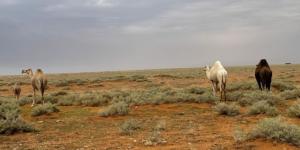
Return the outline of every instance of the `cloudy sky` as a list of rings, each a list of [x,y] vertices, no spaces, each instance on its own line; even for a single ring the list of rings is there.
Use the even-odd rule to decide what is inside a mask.
[[[156,68],[191,67],[197,67],[212,63],[216,60],[221,60],[225,66],[234,65],[252,65],[257,63],[260,58],[267,58],[271,64],[280,64],[285,62],[300,63],[300,0],[294,0],[0,0],[0,74],[19,74],[21,69],[27,67],[42,68],[47,72],[76,72],[91,71],[124,70]]]

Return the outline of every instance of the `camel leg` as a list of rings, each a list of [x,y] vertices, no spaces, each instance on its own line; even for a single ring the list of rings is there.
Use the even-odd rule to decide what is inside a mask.
[[[216,96],[216,87],[214,82],[212,82],[213,95]]]
[[[225,88],[223,89],[225,101],[226,101],[226,83],[224,83],[223,87]]]
[[[41,93],[42,97],[42,101],[44,105],[44,91],[42,89]]]
[[[224,83],[220,82],[219,81],[219,86],[220,90],[221,100],[223,100],[223,89],[222,84]]]
[[[33,102],[31,106],[33,107],[35,104],[35,100],[36,102],[35,98],[36,100],[36,92],[34,88],[33,93]]]

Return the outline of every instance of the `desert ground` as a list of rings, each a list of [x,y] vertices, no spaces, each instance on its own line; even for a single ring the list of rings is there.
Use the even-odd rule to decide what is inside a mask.
[[[47,74],[49,82],[45,100],[60,111],[50,113],[33,115],[31,104],[32,94],[32,89],[29,78],[21,75],[15,76],[0,76],[0,93],[1,99],[18,103],[20,111],[20,118],[36,130],[32,132],[19,132],[17,129],[10,133],[4,131],[0,136],[0,149],[104,149],[108,150],[121,149],[172,149],[176,150],[191,149],[210,149],[215,150],[238,149],[261,150],[270,149],[287,150],[300,149],[299,137],[300,117],[291,115],[288,110],[294,105],[299,105],[300,65],[272,65],[273,79],[271,92],[259,91],[254,76],[254,66],[226,67],[228,72],[227,93],[228,101],[220,103],[219,94],[215,98],[211,92],[211,86],[205,75],[203,68],[190,68],[168,69],[147,70],[116,72],[108,72],[57,74]],[[255,130],[260,122],[269,118],[274,118],[287,125],[291,125],[294,129],[285,132],[294,131],[287,137],[278,133],[281,137],[276,137],[266,133],[254,134],[262,130]],[[16,82],[20,82],[22,88],[21,99],[15,102],[11,86]],[[263,105],[269,107],[252,113],[251,108],[259,107],[260,101],[264,101]],[[124,111],[115,107],[115,112],[110,112],[115,103],[127,105],[121,109],[129,109]],[[232,113],[222,109],[219,103],[234,107]]]

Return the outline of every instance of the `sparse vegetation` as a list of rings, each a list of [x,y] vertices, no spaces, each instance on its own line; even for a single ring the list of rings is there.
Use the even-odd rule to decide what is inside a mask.
[[[44,104],[35,106],[32,110],[31,115],[33,116],[48,115],[55,112],[59,112],[59,110],[56,106],[56,105],[50,103],[46,103]]]
[[[288,108],[287,112],[290,117],[295,117],[300,118],[300,101],[297,102],[297,103],[293,105]]]
[[[122,123],[119,129],[120,133],[123,135],[132,135],[134,131],[139,130],[137,129],[141,129],[140,121],[139,123],[138,121],[134,119],[130,119]]]
[[[36,131],[32,126],[24,121],[20,115],[20,111],[19,107],[17,103],[13,101],[10,101],[0,100],[0,134],[13,134],[17,132],[31,132]]]
[[[271,105],[266,101],[259,101],[255,103],[249,108],[248,114],[253,115],[262,114],[266,114],[270,116],[276,116],[278,115],[278,111],[277,108]]]
[[[259,101],[266,101],[271,105],[275,105],[279,103],[281,98],[279,96],[275,95],[272,93],[258,91],[254,91],[256,92],[245,93],[242,98],[239,99],[238,102],[241,106],[247,106]]]
[[[121,102],[115,103],[109,106],[100,113],[100,116],[105,117],[116,115],[120,115],[123,116],[128,114],[129,112],[129,108],[128,104],[122,101]]]
[[[261,138],[272,139],[278,141],[290,143],[295,145],[300,146],[300,127],[295,125],[292,125],[285,123],[284,122],[281,118],[267,118],[269,119],[264,119],[258,123],[254,130],[250,133],[250,138]]]
[[[280,93],[280,96],[286,100],[292,99],[296,99],[296,98],[300,97],[300,90],[296,89],[292,90],[286,90]]]
[[[240,113],[239,108],[239,106],[234,103],[230,104],[222,103],[220,103],[215,106],[215,111],[220,115],[235,116],[239,114]]]
[[[232,91],[243,90],[254,90],[258,89],[258,88],[255,82],[239,82],[237,83],[229,84],[227,88],[228,91]]]
[[[150,132],[150,135],[143,141],[145,146],[155,146],[160,144],[164,144],[168,142],[161,136],[161,132],[156,130],[152,130],[154,131]]]
[[[272,83],[272,87],[280,91],[290,90],[294,90],[297,88],[289,82],[279,81],[275,81],[273,82]]]

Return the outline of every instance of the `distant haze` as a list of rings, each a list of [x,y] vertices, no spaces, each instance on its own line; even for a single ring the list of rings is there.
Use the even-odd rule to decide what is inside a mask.
[[[262,58],[266,58],[270,64],[281,64],[287,62],[300,63],[300,0],[294,0],[0,0],[0,74],[20,74],[22,68],[41,68],[48,72],[75,72],[124,70],[158,68],[198,67],[210,64],[219,59],[225,66],[232,65],[254,65]]]

